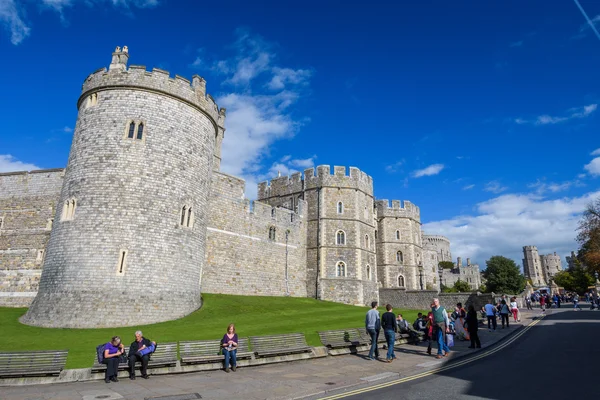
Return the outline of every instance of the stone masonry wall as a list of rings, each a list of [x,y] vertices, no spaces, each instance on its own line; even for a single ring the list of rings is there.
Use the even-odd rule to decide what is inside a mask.
[[[435,291],[408,291],[400,289],[387,289],[379,288],[380,305],[390,304],[395,308],[426,310],[430,309],[433,298],[440,298],[440,304],[448,310],[453,310],[456,304],[461,302],[465,308],[472,303],[477,311],[482,308],[488,301],[493,298],[491,294],[461,293],[443,293],[439,294]]]
[[[282,296],[306,297],[306,224],[303,212],[306,207],[304,200],[298,203],[299,214],[284,208],[273,207],[257,201],[253,202],[244,198],[245,182],[241,179],[221,173],[214,172],[210,200],[210,208],[207,235],[207,249],[201,287],[201,292],[246,295]],[[269,228],[275,228],[275,240],[269,238]],[[286,263],[288,281],[286,286]],[[286,244],[286,231],[289,232]]]
[[[17,307],[26,307],[33,301],[38,289],[47,242],[49,238],[57,203],[60,195],[63,177],[63,169],[20,172],[0,174],[0,306]]]

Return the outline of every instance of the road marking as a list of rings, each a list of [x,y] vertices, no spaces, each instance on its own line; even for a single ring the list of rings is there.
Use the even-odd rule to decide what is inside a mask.
[[[477,354],[467,358],[467,359],[454,362],[450,361],[448,365],[425,372],[413,375],[377,385],[371,386],[367,388],[359,389],[345,393],[321,398],[321,400],[329,400],[340,399],[396,385],[419,379],[468,364],[491,355],[504,349],[526,333],[530,329],[541,321],[545,317],[541,316],[517,333],[495,348],[483,351],[481,354]]]

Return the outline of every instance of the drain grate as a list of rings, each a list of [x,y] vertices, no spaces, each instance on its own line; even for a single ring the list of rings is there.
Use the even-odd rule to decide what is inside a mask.
[[[146,400],[191,400],[202,399],[201,395],[197,393],[188,393],[190,394],[172,395],[168,396],[152,397],[148,397],[144,399]]]

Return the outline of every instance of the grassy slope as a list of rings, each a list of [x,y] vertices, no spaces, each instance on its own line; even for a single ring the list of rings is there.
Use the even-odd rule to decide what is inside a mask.
[[[318,346],[320,342],[316,330],[338,329],[363,326],[367,308],[301,298],[239,296],[204,294],[204,305],[201,309],[182,319],[151,325],[122,328],[90,329],[54,329],[31,327],[19,323],[18,318],[25,313],[27,309],[0,308],[0,351],[59,349],[70,349],[66,368],[83,368],[91,366],[96,345],[106,342],[114,335],[119,335],[127,345],[133,340],[133,334],[136,329],[141,329],[146,337],[159,342],[190,340],[220,339],[225,332],[227,324],[234,322],[240,337],[297,332],[305,333],[309,345]],[[411,323],[416,317],[417,311],[393,310],[402,313]],[[386,311],[380,307],[380,312]]]

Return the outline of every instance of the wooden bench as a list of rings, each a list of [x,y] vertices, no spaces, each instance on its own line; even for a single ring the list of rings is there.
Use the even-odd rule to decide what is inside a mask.
[[[365,343],[365,344],[370,345],[371,343],[371,339],[370,335],[366,329],[367,328],[361,327],[363,328],[356,328],[359,332]],[[380,330],[378,339],[377,343],[380,344],[386,344],[385,336],[383,330]]]
[[[207,340],[203,341],[185,341],[179,342],[180,354],[181,362],[186,364],[215,362],[224,360],[224,356],[221,352],[221,341],[217,340]],[[249,348],[249,342],[248,338],[239,338],[237,348],[236,359],[248,359],[252,357],[252,353]]]
[[[366,345],[370,343],[370,337],[368,341],[362,336],[358,329],[354,328],[323,331],[318,331],[320,339],[323,345],[330,348],[339,348],[357,346]]]
[[[6,352],[0,353],[0,377],[38,376],[51,375],[58,375],[65,367],[67,358],[68,350],[53,350],[51,351],[17,352]]]
[[[313,350],[307,344],[303,333],[293,333],[291,334],[286,334],[266,336],[251,336],[250,340],[254,353],[259,357],[263,357],[277,355],[282,355],[309,352]]]
[[[148,367],[149,368],[172,366],[176,365],[177,361],[177,342],[169,342],[167,343],[158,343],[155,351],[150,356]],[[94,363],[92,367],[92,372],[104,371],[106,368],[106,364],[102,364],[98,363],[97,355],[95,352],[94,357]],[[126,361],[119,364],[119,370],[124,370],[128,369],[128,363]]]

